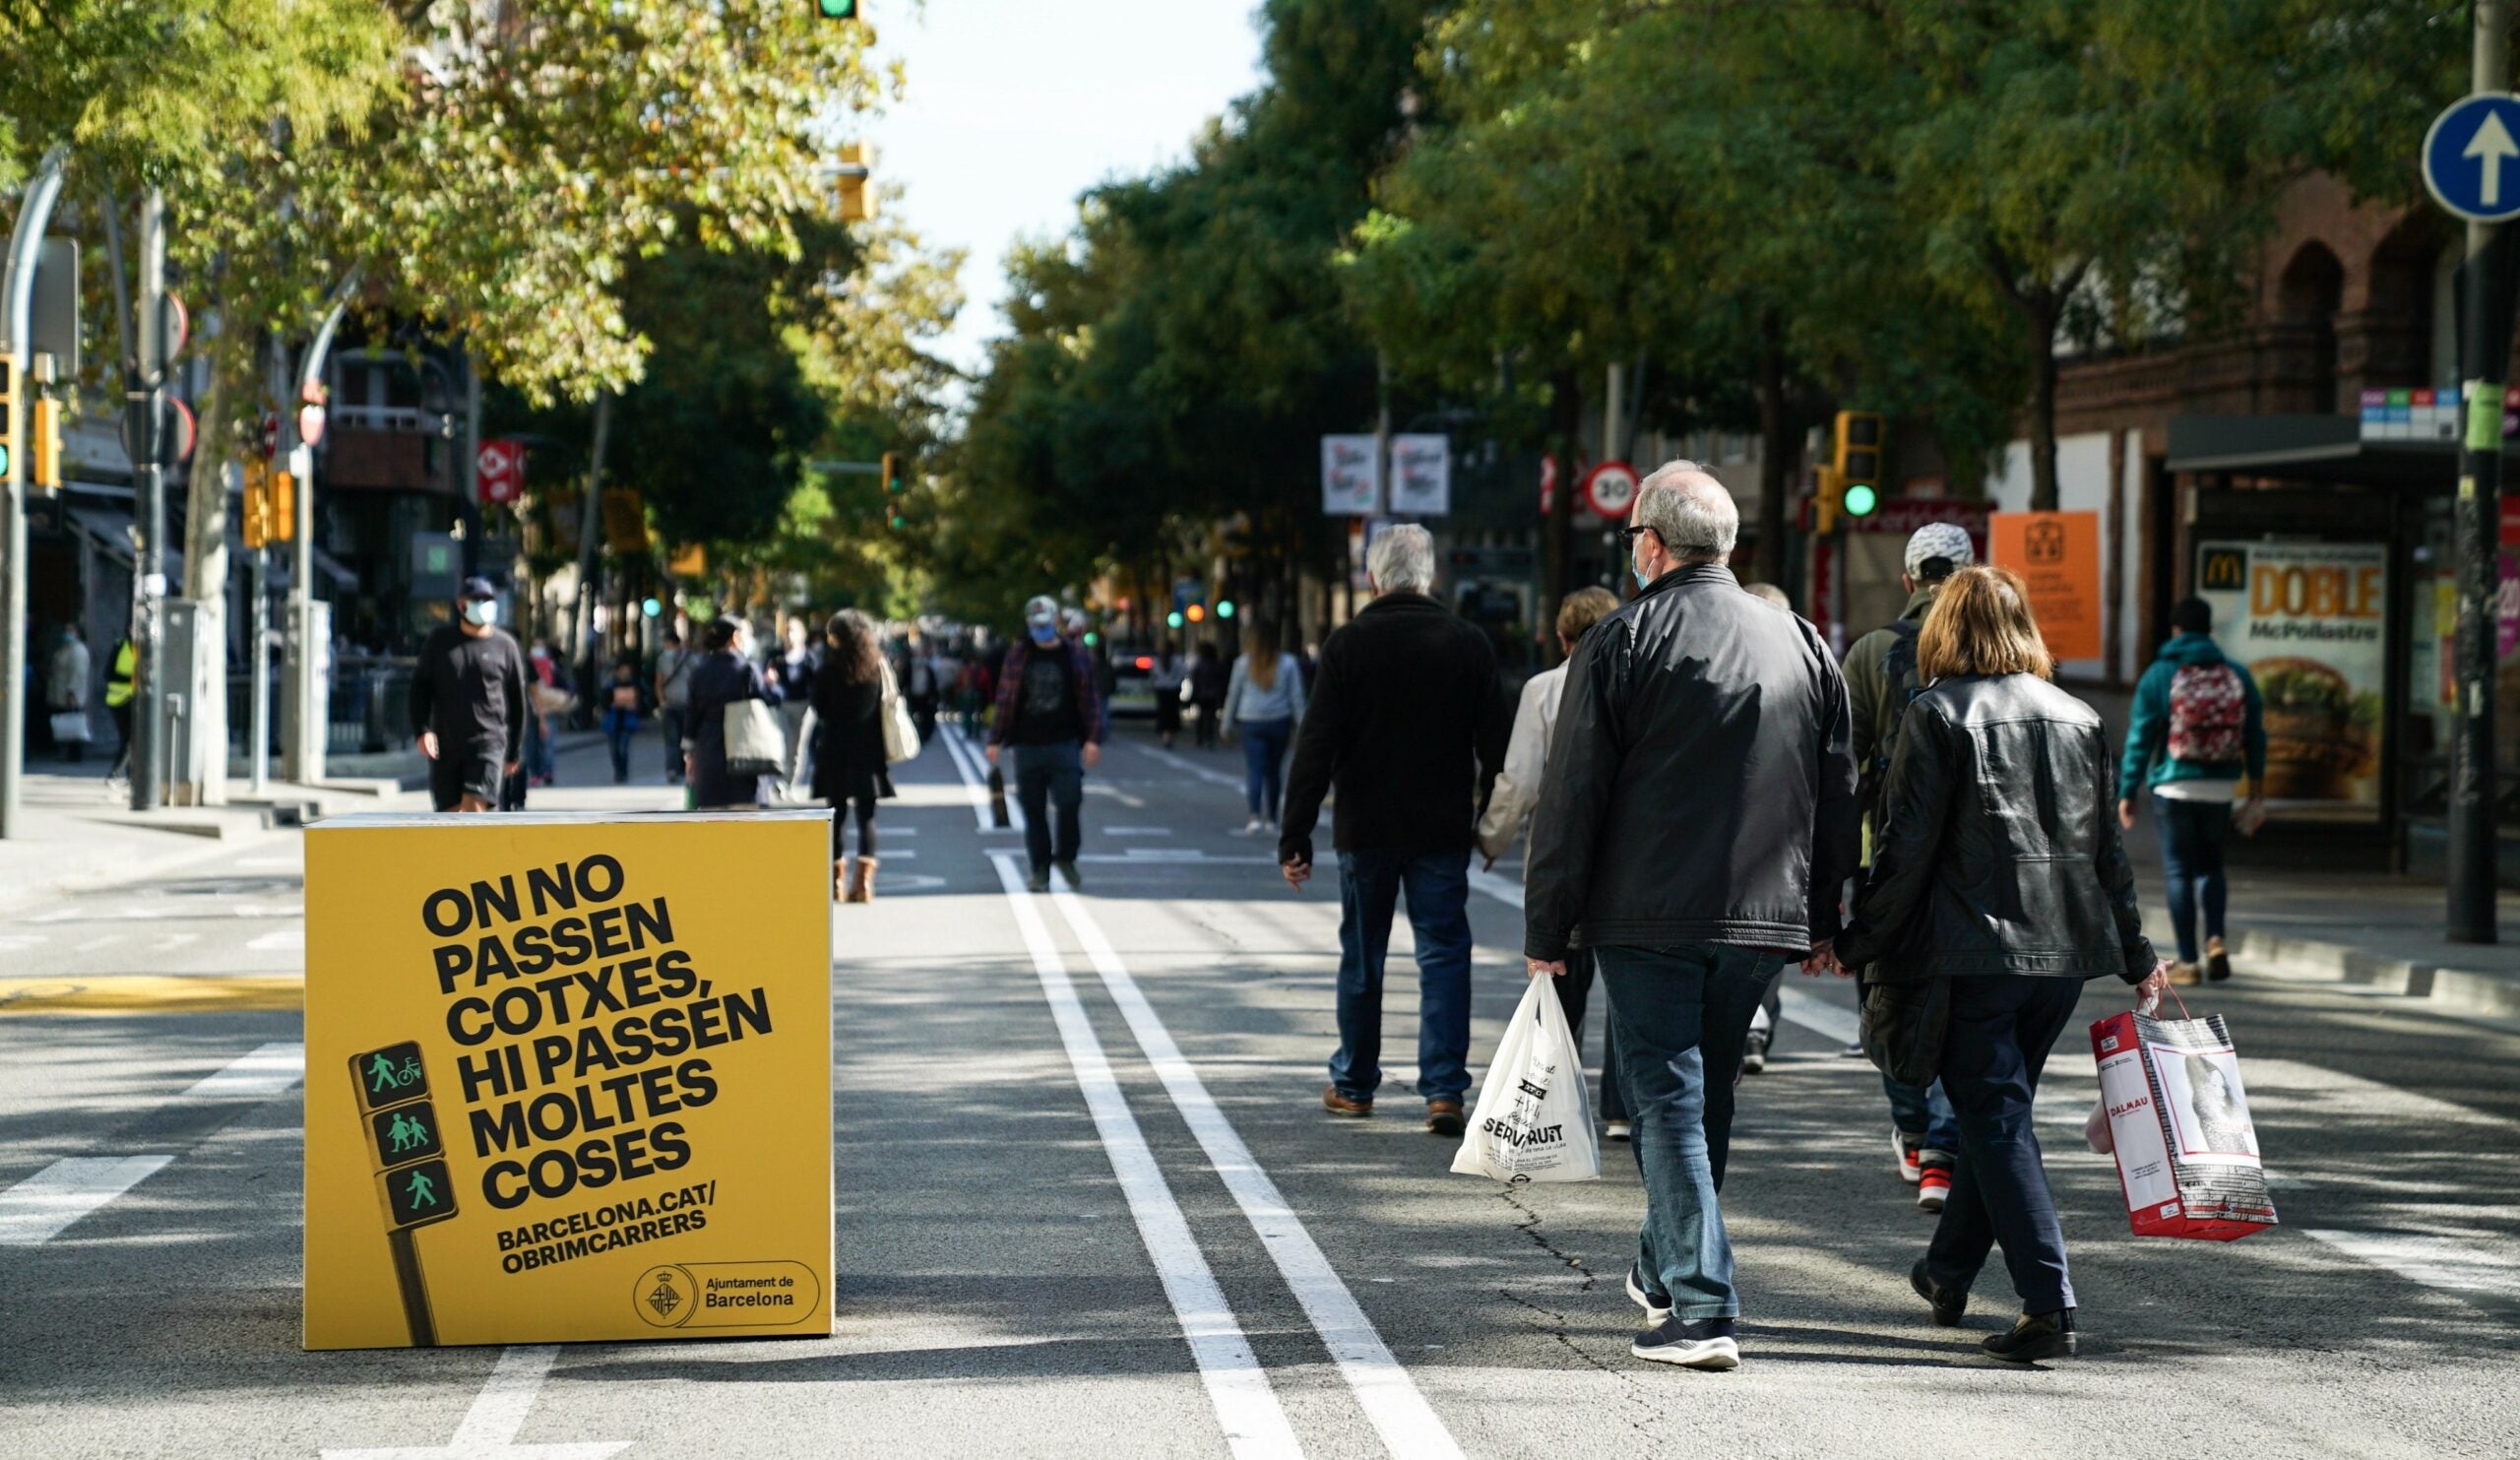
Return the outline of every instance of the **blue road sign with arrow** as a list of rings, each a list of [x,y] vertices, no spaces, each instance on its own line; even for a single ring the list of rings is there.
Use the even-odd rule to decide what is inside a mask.
[[[2423,149],[2423,173],[2430,194],[2449,212],[2475,222],[2501,222],[2520,216],[2520,96],[2504,94],[2480,94],[2464,98],[2444,111],[2429,128]]]

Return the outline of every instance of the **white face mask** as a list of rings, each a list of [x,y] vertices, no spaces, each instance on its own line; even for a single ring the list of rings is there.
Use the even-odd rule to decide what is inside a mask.
[[[493,626],[498,618],[498,603],[493,600],[475,600],[467,602],[463,606],[463,615],[466,621],[476,626]]]

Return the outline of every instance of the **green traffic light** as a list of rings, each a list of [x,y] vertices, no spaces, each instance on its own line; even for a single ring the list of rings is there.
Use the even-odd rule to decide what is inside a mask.
[[[818,0],[819,13],[825,20],[852,20],[857,18],[857,0]]]
[[[1218,603],[1216,609],[1217,616],[1222,619],[1230,619],[1234,617],[1236,610],[1235,605],[1230,600],[1221,600]]]
[[[0,442],[0,476],[5,476],[8,473],[11,458],[8,445],[4,442]]]
[[[1178,609],[1167,613],[1166,621],[1168,627],[1176,629],[1181,628],[1185,622],[1183,614]]]
[[[1099,633],[1089,632],[1084,637],[1084,643],[1089,647],[1097,646],[1102,642]]]
[[[655,618],[660,616],[662,611],[662,604],[660,600],[654,597],[648,597],[642,601],[642,610],[644,617]]]
[[[1846,487],[1843,499],[1843,511],[1850,517],[1863,517],[1871,515],[1878,506],[1878,491],[1873,485],[1865,483],[1855,483]]]

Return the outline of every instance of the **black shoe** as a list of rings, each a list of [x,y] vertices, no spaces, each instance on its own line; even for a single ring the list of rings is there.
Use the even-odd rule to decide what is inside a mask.
[[[1034,893],[1046,893],[1049,889],[1049,875],[1047,870],[1036,868],[1029,876],[1026,885],[1028,891]]]
[[[1734,1320],[1728,1318],[1683,1320],[1673,1316],[1637,1335],[1630,1348],[1634,1358],[1706,1370],[1729,1370],[1738,1365],[1739,1355],[1734,1333]]]
[[[1641,1266],[1633,1263],[1625,1281],[1625,1292],[1630,1299],[1645,1311],[1649,1325],[1661,1325],[1670,1316],[1671,1302],[1668,1296],[1657,1298],[1643,1287]]]
[[[1965,1291],[1955,1292],[1933,1282],[1927,1274],[1925,1262],[1922,1257],[1913,1265],[1911,1277],[1913,1289],[1931,1305],[1933,1320],[1937,1326],[1954,1327],[1959,1325],[1965,1313],[1969,1296]]]
[[[1081,891],[1082,883],[1076,861],[1071,858],[1054,861],[1054,866],[1071,891]]]
[[[1988,1355],[2007,1362],[2024,1363],[2073,1356],[2077,1354],[2077,1337],[2074,1326],[2074,1309],[2068,1307],[2050,1313],[2022,1315],[2009,1331],[1984,1338],[1982,1346]]]

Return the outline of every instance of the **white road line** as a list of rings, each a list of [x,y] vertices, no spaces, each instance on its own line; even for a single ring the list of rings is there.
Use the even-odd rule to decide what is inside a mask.
[[[119,934],[107,934],[73,946],[70,951],[82,953],[94,951],[110,944],[118,939]]]
[[[166,1153],[118,1157],[66,1157],[0,1193],[0,1246],[29,1246],[41,1244],[167,1165],[174,1158]]]
[[[1168,837],[1174,835],[1173,828],[1155,826],[1114,826],[1102,829],[1103,835],[1115,838],[1148,837]]]
[[[171,951],[198,940],[199,935],[192,933],[170,933],[160,937],[151,946],[149,951],[156,952]]]
[[[220,1100],[267,1098],[282,1093],[302,1080],[304,1072],[304,1046],[299,1043],[272,1043],[261,1046],[182,1092],[176,1100]]]
[[[984,832],[1000,830],[994,826],[988,788],[984,753],[957,729],[942,735],[947,744],[949,755],[970,793],[978,828]],[[1026,818],[1014,793],[1013,785],[1008,785],[1006,802],[1011,830],[1020,831],[1026,827]]]
[[[1780,987],[1782,1017],[1842,1046],[1856,1042],[1859,1034],[1858,1016],[1789,984]],[[1522,883],[1493,871],[1473,867],[1468,873],[1471,887],[1520,910],[1524,904]]]
[[[1141,753],[1185,775],[1240,793],[1247,790],[1244,779],[1202,766],[1175,753],[1153,746],[1137,745],[1136,749]]]
[[[1148,803],[1143,798],[1119,790],[1105,781],[1088,781],[1083,788],[1084,793],[1114,800],[1127,809],[1136,810],[1146,809]]]
[[[1175,1106],[1287,1282],[1389,1452],[1400,1460],[1456,1460],[1463,1452],[1404,1367],[1400,1365],[1298,1217],[1231,1125],[1146,998],[1081,896],[1062,890],[1051,895]],[[1021,903],[1011,857],[999,855],[998,864],[1011,896]]]
[[[1275,1391],[1195,1240],[1127,1103],[1056,948],[1016,868],[1015,853],[990,854],[1029,952],[1081,1091],[1145,1245],[1180,1324],[1228,1444],[1236,1456],[1299,1456],[1301,1451]]]
[[[2448,1238],[2414,1234],[2304,1229],[2306,1236],[2357,1259],[2383,1268],[2422,1285],[2461,1295],[2476,1294],[2520,1301],[2520,1262],[2495,1252]]]
[[[303,951],[305,946],[303,929],[291,928],[262,935],[250,940],[245,946],[250,951]]]
[[[507,1347],[446,1447],[410,1446],[372,1448],[325,1448],[321,1453],[325,1460],[489,1460],[493,1457],[521,1460],[602,1460],[630,1447],[633,1441],[598,1441],[519,1445],[515,1440],[555,1363],[560,1349],[553,1345]]]

